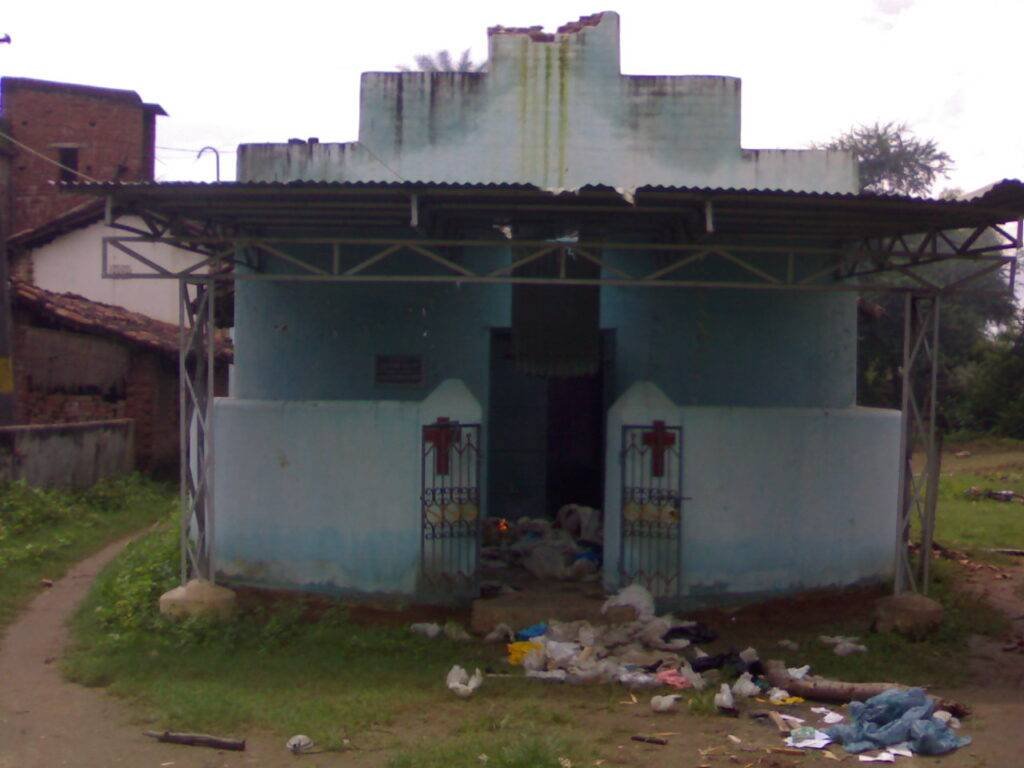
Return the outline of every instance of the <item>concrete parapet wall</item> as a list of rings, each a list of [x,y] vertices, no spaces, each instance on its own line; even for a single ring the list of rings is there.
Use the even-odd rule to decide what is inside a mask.
[[[85,488],[102,479],[131,472],[134,467],[134,421],[130,419],[109,420],[74,423],[0,427],[0,481],[9,482],[22,480],[33,486]]]

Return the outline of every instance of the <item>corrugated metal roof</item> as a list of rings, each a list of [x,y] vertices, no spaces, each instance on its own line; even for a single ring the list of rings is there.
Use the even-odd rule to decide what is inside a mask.
[[[413,195],[418,206],[419,227],[440,225],[449,231],[478,231],[502,224],[572,228],[620,236],[644,232],[673,237],[670,230],[682,228],[686,237],[705,236],[705,203],[713,204],[713,236],[751,238],[757,241],[780,243],[836,244],[866,238],[913,234],[937,229],[969,228],[1015,220],[1024,216],[1024,183],[1006,179],[970,199],[945,200],[870,193],[861,194],[730,188],[649,186],[627,191],[595,185],[575,190],[544,190],[530,184],[394,182],[107,182],[67,185],[76,192],[109,196],[119,212],[147,211],[220,225],[265,236],[303,231],[310,233],[419,233],[410,221]]]

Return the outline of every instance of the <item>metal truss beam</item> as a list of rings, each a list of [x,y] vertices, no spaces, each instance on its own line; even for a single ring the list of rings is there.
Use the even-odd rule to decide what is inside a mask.
[[[181,539],[181,580],[184,585],[191,577],[214,581],[215,571],[213,556],[214,528],[214,481],[213,414],[215,371],[215,284],[210,278],[190,282],[184,279],[179,280],[179,396]]]
[[[185,279],[206,272],[215,281],[242,281],[374,283],[532,284],[764,290],[863,292],[967,292],[974,281],[994,271],[1004,271],[1009,292],[1016,279],[1017,254],[1007,252],[1020,247],[1020,240],[995,226],[1005,239],[997,246],[974,247],[987,228],[977,228],[958,244],[941,232],[926,235],[914,249],[901,237],[845,250],[796,247],[618,242],[562,242],[538,240],[454,240],[366,238],[321,238],[263,239],[251,237],[183,237],[137,232],[103,238],[103,276],[115,279]],[[517,270],[558,250],[598,265],[601,274],[591,277],[568,277],[563,270],[548,276],[525,276]],[[470,264],[457,262],[440,252],[448,247],[512,247],[527,253],[499,269],[475,269]],[[195,253],[202,258],[184,270],[171,270],[138,251],[143,244],[160,242]],[[673,261],[655,268],[641,266],[635,272],[610,263],[604,254],[610,251],[655,254]],[[712,279],[686,272],[688,268],[712,262],[727,263],[739,269],[736,279]],[[941,283],[925,268],[941,262],[973,263],[975,270]],[[107,268],[111,248],[129,257],[145,269],[128,273],[113,273]],[[374,271],[389,264],[398,253],[418,259],[428,270]],[[213,269],[214,264],[245,263],[248,271]],[[885,272],[907,278],[901,283],[871,279]],[[266,272],[269,261],[276,262],[287,271]],[[342,256],[359,253],[355,265],[343,261]],[[310,251],[319,252],[319,264],[311,261]],[[246,254],[243,261],[231,258],[234,253]],[[301,246],[304,256],[288,251]]]
[[[898,593],[909,590],[927,594],[930,580],[930,561],[934,530],[941,456],[940,438],[936,428],[937,389],[940,336],[939,330],[941,299],[938,295],[908,295],[905,300],[904,338],[902,374],[902,410],[900,452],[900,491],[897,514],[898,526],[894,591]],[[920,546],[916,575],[910,556],[910,532],[915,519],[920,532]],[[915,470],[913,454],[919,447],[924,453],[924,463]]]

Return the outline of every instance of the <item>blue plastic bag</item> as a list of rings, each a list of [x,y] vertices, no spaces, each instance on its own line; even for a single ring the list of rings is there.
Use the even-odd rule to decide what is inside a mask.
[[[970,739],[958,737],[947,724],[934,720],[932,716],[936,707],[935,701],[919,688],[906,689],[891,689],[862,703],[853,701],[850,705],[850,722],[825,729],[825,733],[849,752],[856,753],[907,742],[913,752],[928,755],[944,754],[970,743]]]

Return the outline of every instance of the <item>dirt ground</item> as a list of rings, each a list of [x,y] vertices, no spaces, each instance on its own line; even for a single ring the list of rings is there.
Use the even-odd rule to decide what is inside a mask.
[[[410,745],[430,736],[451,734],[466,718],[479,718],[502,704],[503,677],[491,678],[471,701],[454,700],[402,720],[401,726],[352,735],[353,751],[296,757],[285,752],[281,737],[249,732],[247,751],[238,753],[160,744],[141,735],[147,725],[129,705],[95,689],[88,689],[63,681],[56,663],[67,640],[66,622],[98,571],[127,543],[122,540],[81,563],[51,588],[42,593],[7,633],[0,651],[0,768],[135,766],[178,768],[226,766],[294,766],[298,760],[309,766],[381,766],[398,747]],[[642,694],[635,705],[623,689],[604,687],[599,691],[581,688],[570,697],[577,732],[589,734],[601,765],[615,766],[776,768],[835,764],[820,753],[809,752],[801,757],[767,753],[765,748],[782,746],[773,728],[748,718],[700,717],[690,714],[652,715]],[[966,663],[971,665],[973,685],[955,689],[934,688],[931,693],[969,703],[973,711],[962,730],[975,738],[972,745],[946,757],[901,759],[904,764],[926,762],[950,768],[1021,765],[1024,747],[1024,654],[1003,653],[999,643],[978,638]],[[1024,567],[1007,569],[1010,579],[999,579],[988,569],[968,573],[967,588],[998,606],[1014,620],[1015,631],[1024,631]],[[790,616],[771,606],[709,617],[714,622],[763,623],[769,614],[779,622],[829,608],[822,598],[811,597],[804,603],[790,602]],[[630,741],[633,734],[662,734],[670,742],[664,747]],[[814,723],[808,704],[786,710]],[[849,765],[860,764],[837,747],[832,752]],[[538,683],[538,699],[543,699],[544,684]],[[730,734],[740,739],[738,744],[727,738]]]

